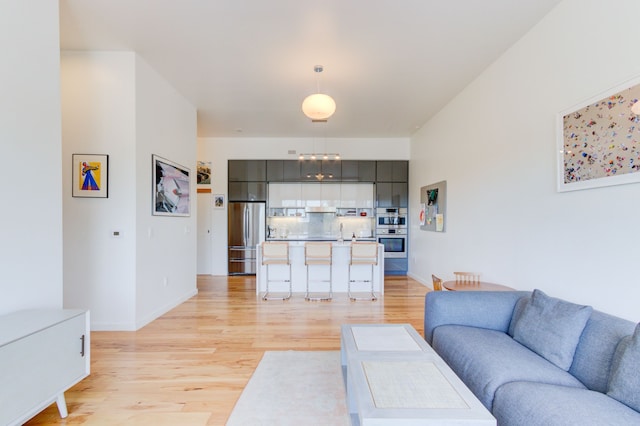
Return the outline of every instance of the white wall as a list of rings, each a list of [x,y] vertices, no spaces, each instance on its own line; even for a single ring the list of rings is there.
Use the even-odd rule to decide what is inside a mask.
[[[640,184],[635,184],[563,193],[556,192],[556,114],[640,73],[640,59],[636,47],[640,1],[618,0],[608,2],[567,0],[562,3],[481,75],[412,138],[410,172],[411,233],[409,266],[411,275],[430,286],[432,273],[450,279],[454,270],[481,270],[483,279],[527,290],[539,288],[554,296],[592,305],[597,309],[638,321],[640,317],[636,302],[640,297],[640,284],[637,272],[640,235],[637,216],[640,209]],[[445,233],[419,231],[417,218],[419,187],[447,179],[447,220]]]
[[[196,109],[143,60],[136,56],[136,174],[135,179],[137,191],[136,199],[137,241],[136,251],[137,259],[136,328],[141,327],[197,293],[196,280],[197,215],[196,200],[196,151],[197,141],[196,130],[197,124]],[[190,217],[151,216],[152,196],[151,154],[155,154],[191,169]]]
[[[91,308],[92,329],[132,329],[135,322],[136,224],[134,215],[136,194],[135,181],[136,177],[135,54],[128,52],[63,52],[61,58],[62,113],[64,174],[64,306],[70,308]],[[71,198],[72,171],[70,166],[73,153],[109,155],[109,198]],[[120,237],[113,237],[113,231],[119,231]]]
[[[0,103],[0,157],[3,161],[0,170],[3,206],[0,215],[0,314],[28,308],[43,307],[62,307],[62,192],[59,67],[59,31],[58,2],[46,0],[33,0],[28,2],[16,1],[0,1],[0,49],[3,55],[0,71],[1,90]]]
[[[289,149],[301,153],[322,152],[339,153],[344,160],[408,160],[410,148],[408,138],[368,138],[336,139],[319,140],[315,138],[199,138],[198,143],[198,161],[212,161],[212,183],[211,187],[214,194],[227,194],[227,160],[232,159],[288,159],[295,160],[299,157],[295,154],[288,154]],[[212,241],[212,275],[227,275],[227,210],[213,209],[211,237]]]
[[[70,166],[72,153],[109,154],[109,198],[71,198],[71,167],[64,168],[64,306],[90,308],[92,312],[92,330],[133,330],[139,328],[196,293],[195,278],[195,233],[186,232],[195,226],[196,216],[175,218],[151,216],[151,152],[156,153],[195,170],[196,135],[196,111],[133,52],[63,52],[62,57],[63,157]],[[119,231],[120,237],[113,237],[113,231]]]

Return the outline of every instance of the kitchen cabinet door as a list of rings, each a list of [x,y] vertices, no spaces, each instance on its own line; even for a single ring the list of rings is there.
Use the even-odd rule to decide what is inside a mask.
[[[364,184],[356,184],[356,207],[361,208],[374,208],[374,197],[373,184]]]
[[[228,187],[228,197],[229,201],[266,201],[266,182],[229,182]]]
[[[338,207],[341,201],[341,184],[337,183],[321,183],[321,205],[324,207]]]
[[[228,160],[228,180],[231,182],[244,182],[255,181],[262,182],[266,180],[266,160]]]
[[[340,160],[323,160],[321,164],[321,169],[325,182],[330,180],[335,181],[341,181],[341,164]]]
[[[299,182],[301,179],[301,162],[298,160],[283,160],[283,181],[288,182]]]
[[[367,160],[342,160],[341,177],[342,181],[371,182],[375,182],[376,178],[376,162]]]
[[[304,207],[302,200],[301,185],[300,183],[270,183],[268,189],[269,208],[293,208]]]
[[[352,184],[344,183],[341,186],[341,197],[339,207],[344,208],[374,208],[374,185],[369,183],[356,183]]]
[[[408,187],[407,183],[401,182],[378,182],[376,185],[376,193],[377,207],[408,207]]]
[[[304,207],[318,207],[322,206],[322,185],[318,183],[305,183],[301,185],[302,199],[304,203]]]
[[[376,181],[381,182],[408,182],[408,161],[378,161],[376,165]]]
[[[309,181],[314,182],[318,181],[315,176],[321,172],[321,161],[315,160],[306,160],[300,162],[300,177],[302,181]]]
[[[283,160],[266,160],[266,178],[267,182],[282,182],[284,179]]]

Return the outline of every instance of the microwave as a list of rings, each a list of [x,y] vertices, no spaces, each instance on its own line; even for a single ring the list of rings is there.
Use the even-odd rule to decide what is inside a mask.
[[[408,224],[407,221],[407,208],[378,208],[376,211],[376,227],[384,229],[387,228],[406,228]]]

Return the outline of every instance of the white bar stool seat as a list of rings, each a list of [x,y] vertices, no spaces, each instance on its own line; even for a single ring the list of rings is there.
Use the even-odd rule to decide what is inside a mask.
[[[307,242],[305,245],[305,261],[307,277],[305,300],[331,300],[333,296],[332,289],[332,243],[328,242]],[[328,296],[314,297],[310,297],[309,284],[311,282],[321,282],[329,284]],[[309,272],[311,266],[329,266],[329,279],[310,280]]]
[[[374,268],[378,263],[378,244],[375,242],[355,242],[351,244],[351,252],[349,268],[348,296],[352,300],[369,300],[374,301],[378,299],[374,292]],[[370,264],[371,270],[370,279],[356,280],[351,278],[351,274],[353,266],[365,266]],[[352,283],[370,283],[370,296],[363,298],[358,298],[352,295]]]
[[[289,254],[289,244],[286,242],[262,242],[262,265],[264,265],[266,269],[266,283],[265,292],[262,298],[264,300],[286,300],[290,299],[292,294],[291,273],[291,264]],[[274,297],[270,296],[270,288],[269,286],[271,282],[289,283],[289,287],[288,294],[283,297]],[[287,266],[288,274],[287,279],[273,280],[269,279],[270,266],[274,266],[276,265]]]

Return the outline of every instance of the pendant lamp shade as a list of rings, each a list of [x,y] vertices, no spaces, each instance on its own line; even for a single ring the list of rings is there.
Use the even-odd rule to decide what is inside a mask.
[[[334,114],[336,107],[335,101],[329,95],[318,93],[317,94],[313,94],[305,98],[302,104],[302,110],[306,116],[310,118],[313,121],[325,121]]]

